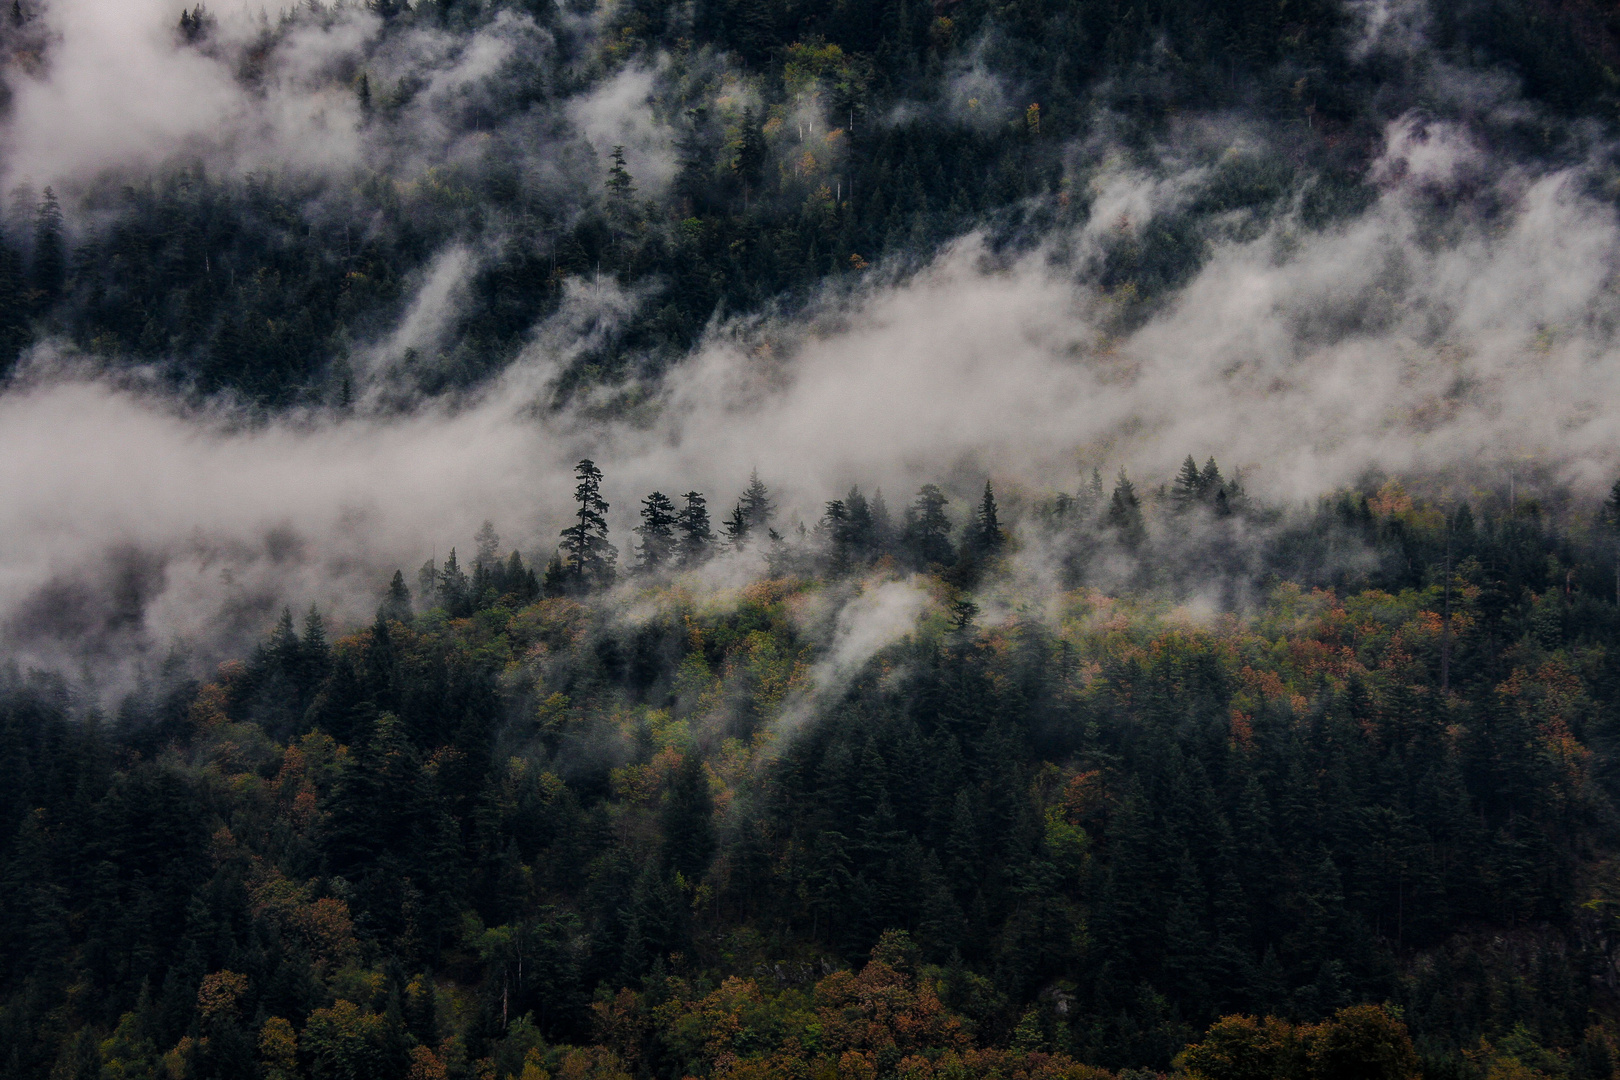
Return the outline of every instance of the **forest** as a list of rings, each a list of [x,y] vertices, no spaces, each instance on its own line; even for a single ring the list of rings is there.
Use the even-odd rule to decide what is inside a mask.
[[[1614,437],[1620,15],[1597,0],[305,0],[284,7],[15,0],[0,18],[0,1080],[1612,1080],[1620,1046],[1620,504]],[[899,355],[940,346],[924,325],[979,298],[1008,331],[970,360],[1023,395]],[[1268,399],[1300,414],[1296,444],[1255,442]],[[829,377],[816,340],[859,371],[899,371],[888,385]],[[904,411],[935,392],[994,416],[980,429],[948,409]],[[119,37],[123,12],[163,7],[161,25]],[[119,108],[79,115],[92,83]],[[1017,308],[1008,280],[1060,310]],[[904,290],[945,280],[933,309]]]
[[[284,614],[256,651],[202,680],[164,672],[103,716],[46,673],[7,674],[0,725],[7,782],[0,804],[0,1040],[6,1077],[951,1077],[1596,1078],[1614,1075],[1620,870],[1613,841],[1620,749],[1614,498],[1590,520],[1560,520],[1532,499],[1434,504],[1388,480],[1287,512],[1189,456],[1177,477],[1153,491],[1094,475],[1074,493],[1024,498],[1015,524],[990,485],[968,506],[927,485],[898,513],[852,489],[811,528],[788,529],[757,474],[715,530],[701,493],[645,496],[635,536],[614,538],[604,518],[612,477],[581,461],[573,524],[538,574],[486,524],[470,550],[380,583],[372,625],[332,637],[319,610]],[[754,552],[768,572],[719,588],[703,572]],[[1016,569],[1042,544],[1057,582]],[[862,654],[847,642],[883,622],[893,627]],[[1210,606],[1208,595],[1242,588],[1252,601]]]
[[[1511,71],[1538,112],[1487,109],[1478,119],[1494,148],[1558,161],[1583,152],[1593,118],[1610,119],[1620,104],[1620,24],[1598,3],[1497,0],[1438,5],[1421,58],[1360,54],[1356,12],[1339,1],[901,0],[862,5],[816,0],[625,0],[598,11],[576,0],[309,1],[233,37],[202,7],[180,13],[176,42],[228,65],[249,95],[267,93],[277,63],[305,37],[369,17],[382,20],[373,53],[339,65],[365,147],[358,166],[338,172],[267,167],[240,172],[183,151],[155,170],[113,165],[73,179],[71,194],[17,171],[0,249],[0,364],[10,368],[33,342],[50,341],[97,365],[159,369],[174,388],[266,407],[348,407],[381,347],[394,381],[388,400],[467,390],[486,382],[521,353],[534,327],[564,309],[571,282],[606,276],[642,299],[635,311],[572,356],[560,392],[659,374],[680,360],[715,319],[791,309],[879,264],[916,265],[950,238],[980,228],[1013,249],[1089,212],[1089,178],[1110,153],[1152,171],[1190,162],[1203,168],[1190,197],[1136,237],[1121,238],[1094,273],[1140,320],[1202,265],[1212,243],[1289,213],[1320,229],[1365,209],[1377,190],[1368,172],[1388,119],[1414,107],[1440,117],[1459,108],[1445,68]],[[573,109],[617,78],[646,74],[648,109],[667,142],[645,162],[658,176],[635,176],[618,146],[567,134]],[[388,54],[440,34],[519,40],[496,73],[446,102],[431,97],[432,69]],[[447,331],[429,343],[382,342],[440,253],[457,244],[479,251]],[[0,30],[13,85],[51,45],[42,11],[17,0]],[[1174,145],[1177,119],[1197,112],[1246,129],[1244,152]],[[425,148],[450,132],[477,142],[454,159],[435,160]]]

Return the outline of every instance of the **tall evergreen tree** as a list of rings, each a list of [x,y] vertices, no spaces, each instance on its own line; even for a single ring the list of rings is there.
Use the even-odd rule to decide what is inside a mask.
[[[924,484],[915,500],[907,509],[902,530],[902,543],[912,567],[923,571],[932,566],[947,566],[955,559],[955,552],[950,539],[950,521],[944,512],[949,500],[935,484]]]
[[[1192,456],[1188,454],[1171,486],[1171,502],[1177,512],[1185,512],[1197,504],[1201,499],[1203,491],[1200,471]]]
[[[694,567],[707,560],[711,553],[715,538],[710,526],[709,517],[704,496],[697,491],[689,491],[682,496],[686,504],[677,513],[676,524],[679,533],[678,559],[682,568]]]
[[[601,495],[602,473],[591,459],[582,459],[576,467],[575,524],[562,531],[562,547],[573,588],[580,590],[611,584],[615,573],[617,550],[608,540],[608,527],[604,516],[610,505]]]
[[[769,527],[775,516],[775,507],[769,495],[769,491],[756,470],[751,472],[749,483],[741,499],[744,515],[753,529],[759,529]]]
[[[641,538],[641,547],[638,553],[638,566],[644,572],[655,573],[667,568],[673,560],[676,550],[675,524],[677,519],[674,505],[670,499],[656,490],[643,500],[640,514],[642,523],[634,530]]]
[[[384,618],[399,621],[409,621],[412,612],[410,592],[401,571],[396,569],[382,603],[381,613]]]
[[[978,550],[986,554],[992,554],[1000,550],[1005,542],[999,517],[999,512],[991,482],[987,480],[982,497],[974,518],[973,541]]]
[[[1131,550],[1137,549],[1147,537],[1139,502],[1134,486],[1127,476],[1125,470],[1121,467],[1108,507],[1105,522],[1123,546]]]

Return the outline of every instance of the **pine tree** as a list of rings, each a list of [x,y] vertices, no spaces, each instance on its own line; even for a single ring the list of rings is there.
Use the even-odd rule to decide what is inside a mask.
[[[1198,497],[1207,502],[1213,502],[1227,487],[1215,460],[1212,455],[1206,461],[1198,477],[1197,489]]]
[[[633,230],[636,218],[634,200],[636,190],[632,178],[625,165],[624,149],[622,145],[615,145],[612,152],[612,161],[605,184],[607,201],[607,214],[609,225],[613,232],[613,241],[616,250],[624,237]]]
[[[990,554],[1000,550],[1005,541],[999,519],[999,513],[991,482],[987,480],[974,523],[974,544],[984,554]]]
[[[419,569],[417,574],[418,582],[418,596],[425,609],[432,608],[438,590],[439,582],[439,576],[435,560],[430,558]]]
[[[1171,486],[1171,500],[1176,512],[1184,512],[1190,509],[1200,501],[1203,490],[1198,466],[1192,456],[1188,454]]]
[[[456,549],[452,548],[439,574],[438,595],[447,613],[453,618],[464,618],[472,613],[472,599],[470,583],[466,574],[459,566]]]
[[[742,503],[739,501],[723,523],[722,528],[728,544],[736,551],[741,551],[746,545],[750,527],[748,519],[743,509]]]
[[[478,567],[491,568],[497,564],[500,538],[491,521],[485,520],[475,536],[476,552],[474,566]]]
[[[1104,485],[1099,469],[1094,467],[1091,472],[1090,478],[1082,487],[1077,500],[1085,510],[1094,514],[1104,501],[1105,491]]]
[[[848,568],[850,554],[848,546],[849,524],[849,515],[845,500],[839,499],[826,502],[823,516],[816,526],[825,547],[831,573],[839,573]]]
[[[932,566],[947,566],[955,559],[955,552],[950,540],[950,523],[944,509],[949,500],[935,484],[924,484],[913,503],[907,508],[902,533],[902,543],[909,561],[916,570],[926,570]]]
[[[771,524],[776,510],[765,485],[756,471],[751,472],[749,484],[740,501],[743,513],[751,530],[768,528]]]
[[[849,491],[843,501],[846,513],[843,534],[839,539],[846,561],[851,564],[863,565],[869,562],[875,554],[876,544],[876,523],[870,503],[855,485]]]
[[[384,618],[397,621],[409,621],[411,614],[411,595],[401,571],[396,569],[381,606],[381,614]]]
[[[300,704],[306,704],[328,672],[331,658],[323,620],[318,609],[313,603],[306,613],[303,623],[303,633],[300,648]]]
[[[695,491],[689,491],[682,496],[686,504],[678,513],[676,523],[680,535],[678,557],[681,568],[689,568],[699,565],[709,557],[715,537],[711,529],[704,495]]]
[[[674,505],[669,498],[656,490],[643,500],[640,514],[642,523],[633,530],[641,537],[641,547],[638,553],[638,568],[644,572],[655,574],[670,564],[674,555],[676,542],[674,528],[677,519]]]
[[[576,524],[561,532],[563,549],[573,589],[580,590],[611,584],[615,573],[617,550],[608,540],[608,527],[604,516],[610,505],[600,495],[602,473],[591,459],[581,459],[576,468]]]
[[[1121,544],[1129,549],[1134,550],[1142,544],[1146,537],[1139,501],[1132,483],[1127,476],[1125,470],[1121,468],[1110,500],[1105,522],[1115,532]]]

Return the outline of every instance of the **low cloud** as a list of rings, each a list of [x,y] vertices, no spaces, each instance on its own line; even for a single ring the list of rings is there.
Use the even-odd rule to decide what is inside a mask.
[[[537,559],[549,555],[569,506],[572,462],[589,454],[605,469],[614,535],[627,555],[636,502],[650,490],[703,490],[720,516],[756,467],[784,504],[783,521],[808,520],[852,483],[882,487],[896,507],[923,481],[944,481],[966,497],[988,477],[1027,488],[1074,490],[1093,466],[1125,466],[1148,485],[1168,477],[1186,453],[1243,468],[1251,491],[1281,499],[1311,498],[1375,467],[1402,474],[1464,470],[1484,480],[1530,461],[1550,481],[1595,498],[1613,476],[1620,437],[1620,377],[1613,282],[1620,242],[1614,209],[1591,195],[1585,166],[1542,172],[1510,166],[1454,184],[1475,153],[1458,133],[1404,119],[1390,128],[1380,196],[1364,214],[1317,233],[1284,214],[1245,238],[1215,242],[1205,267],[1159,307],[1134,314],[1129,296],[1096,285],[1099,251],[1179,205],[1179,181],[1103,165],[1091,179],[1092,214],[1011,262],[969,235],[916,274],[837,287],[802,317],[731,322],[660,382],[596,390],[558,408],[554,378],[581,342],[606,340],[639,299],[610,281],[576,280],[527,353],[479,397],[385,414],[284,416],[247,424],[226,412],[183,412],[167,398],[36,365],[0,398],[0,534],[0,620],[25,658],[139,642],[151,657],[176,640],[258,633],[282,604],[318,603],[349,623],[366,620],[386,575],[468,541],[486,517]],[[113,581],[117,562],[142,567],[135,609],[46,618],[47,609],[70,607],[71,583]],[[465,270],[452,250],[428,276],[422,297]],[[426,340],[438,322],[411,316],[398,339]]]

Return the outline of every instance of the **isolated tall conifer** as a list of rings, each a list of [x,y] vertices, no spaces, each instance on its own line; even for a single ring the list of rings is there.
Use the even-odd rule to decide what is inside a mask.
[[[987,480],[975,520],[975,538],[980,549],[984,552],[989,553],[997,551],[1003,546],[1005,538],[1002,532],[998,509],[991,482]]]
[[[576,467],[575,524],[562,531],[562,547],[572,585],[577,590],[611,583],[615,573],[617,550],[609,541],[605,514],[609,506],[600,493],[602,473],[591,459],[582,459]]]

